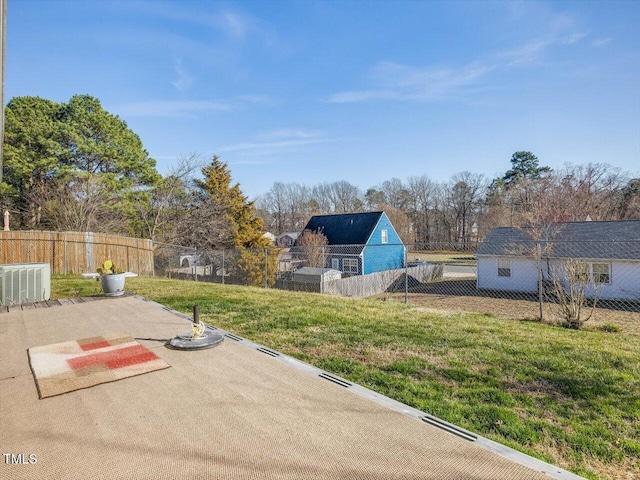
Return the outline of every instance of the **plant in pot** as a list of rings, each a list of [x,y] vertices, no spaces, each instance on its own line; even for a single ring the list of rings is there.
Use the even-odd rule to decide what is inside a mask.
[[[123,271],[117,268],[111,260],[106,260],[101,267],[97,269],[97,273],[100,275],[99,280],[101,283],[103,291],[106,296],[119,296],[124,293],[124,289],[126,276]]]

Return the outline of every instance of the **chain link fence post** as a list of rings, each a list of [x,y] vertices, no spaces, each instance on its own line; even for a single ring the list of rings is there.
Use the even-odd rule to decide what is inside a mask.
[[[404,251],[404,260],[405,286],[405,299],[404,297],[405,304],[408,303],[408,270],[407,253],[407,249],[405,246]]]
[[[63,270],[65,275],[69,274],[68,273],[67,258],[67,241],[66,234],[63,238],[63,257],[64,255],[63,262]]]
[[[265,275],[264,288],[268,288],[268,248],[266,248],[264,249],[265,257]]]
[[[538,277],[538,292],[539,314],[539,319],[541,323],[543,320],[543,294],[544,290],[542,269],[541,246],[539,241],[538,243],[537,241],[536,248],[537,271]]]
[[[325,277],[324,273],[325,274],[324,270],[326,262],[325,258],[325,246],[322,246],[321,249],[322,265],[322,269],[320,283],[320,293],[324,293],[325,288],[324,281]]]
[[[194,250],[194,281],[197,281],[198,279],[197,273],[198,263],[198,252],[196,247]]]

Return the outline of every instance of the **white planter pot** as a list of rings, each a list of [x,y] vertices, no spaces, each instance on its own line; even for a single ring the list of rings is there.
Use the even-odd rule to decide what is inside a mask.
[[[126,276],[123,274],[114,274],[110,275],[101,275],[101,283],[105,296],[118,296],[123,295],[124,291],[125,284],[125,280]]]

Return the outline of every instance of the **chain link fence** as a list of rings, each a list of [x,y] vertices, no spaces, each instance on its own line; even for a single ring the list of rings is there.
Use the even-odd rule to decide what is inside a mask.
[[[251,285],[288,290],[322,293],[353,297],[374,297],[382,300],[404,302],[426,310],[476,312],[510,318],[556,321],[576,327],[593,316],[603,322],[625,315],[640,322],[640,241],[620,242],[595,242],[501,242],[476,244],[438,243],[400,245],[391,244],[369,245],[312,245],[242,251],[229,249],[202,252],[182,247],[156,244],[155,265],[157,275],[228,284]],[[248,275],[243,255],[248,256],[253,264]]]
[[[143,244],[82,234],[43,238],[41,232],[18,232],[13,236],[0,237],[0,263],[46,262],[52,264],[52,273],[89,273],[109,257],[124,269],[145,275],[227,284],[244,285],[356,297],[372,297],[387,301],[409,303],[417,308],[442,312],[467,311],[509,318],[556,321],[576,326],[591,318],[602,323],[620,318],[640,324],[640,240],[620,242],[521,241],[485,242],[478,244],[445,243],[357,245],[312,245],[248,250],[218,249],[204,251],[185,246],[156,243]]]

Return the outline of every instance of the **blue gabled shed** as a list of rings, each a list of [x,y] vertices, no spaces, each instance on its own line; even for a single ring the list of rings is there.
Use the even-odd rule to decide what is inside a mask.
[[[328,243],[327,255],[325,261],[325,266],[352,275],[359,275],[373,273],[386,270],[403,268],[405,257],[405,246],[384,211],[373,212],[325,215],[318,215],[311,218],[304,229],[321,233],[326,236]]]

